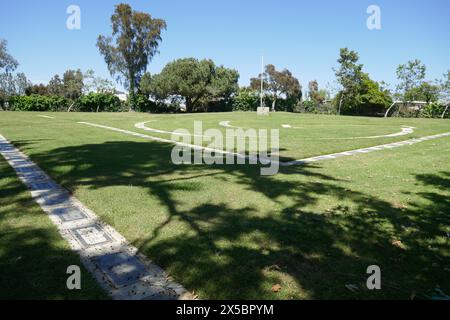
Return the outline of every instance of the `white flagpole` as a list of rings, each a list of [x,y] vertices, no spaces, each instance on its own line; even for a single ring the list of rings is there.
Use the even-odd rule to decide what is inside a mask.
[[[264,77],[263,78],[264,68],[264,57],[262,56],[261,73],[261,87],[260,104],[261,109],[263,106],[263,89],[264,89],[263,85],[263,81]]]

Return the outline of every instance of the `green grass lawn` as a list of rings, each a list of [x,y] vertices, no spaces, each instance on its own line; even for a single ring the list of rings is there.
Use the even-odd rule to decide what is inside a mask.
[[[0,158],[0,293],[0,299],[103,299],[107,297],[86,270],[82,267],[81,290],[68,290],[66,286],[67,275],[66,271],[68,266],[73,265],[82,266],[77,254],[71,251],[68,245],[61,237],[55,227],[47,216],[32,199],[25,187],[20,181],[13,170],[1,156]]]
[[[279,175],[264,177],[257,166],[240,166],[172,165],[170,158],[172,146],[76,123],[86,121],[167,138],[171,135],[147,132],[134,128],[135,123],[154,120],[148,126],[169,131],[180,128],[193,128],[193,120],[203,120],[205,128],[219,128],[219,121],[230,121],[235,127],[280,128],[280,145],[283,159],[295,159],[366,147],[450,131],[450,120],[386,119],[303,115],[279,113],[263,119],[249,113],[179,115],[55,113],[55,119],[38,118],[36,113],[15,113],[1,112],[0,117],[0,132],[27,154],[58,182],[68,188],[87,206],[114,227],[145,254],[169,272],[177,282],[198,293],[201,299],[336,299],[341,298],[360,299],[429,298],[437,287],[450,294],[450,137],[428,141],[410,146],[300,166],[281,168]],[[377,264],[382,269],[382,291],[370,291],[365,287],[367,266]],[[341,139],[346,138],[388,134],[400,131],[402,126],[416,127],[414,134],[393,138],[359,139]],[[43,230],[44,247],[61,243],[53,228]],[[11,234],[16,243],[28,243],[26,237],[18,230]],[[0,249],[1,262],[8,247],[8,241],[2,241]],[[1,201],[10,203],[16,195],[8,193]],[[356,293],[346,289],[348,283],[360,287]],[[274,284],[281,284],[281,290],[275,294],[271,289]],[[289,124],[300,129],[282,129],[281,124]],[[39,276],[26,275],[39,282]]]

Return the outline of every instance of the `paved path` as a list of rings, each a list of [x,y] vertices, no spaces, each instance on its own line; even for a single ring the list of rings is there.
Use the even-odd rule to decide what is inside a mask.
[[[115,230],[110,226],[102,222],[97,215],[86,207],[66,190],[55,182],[36,165],[2,136],[0,134],[0,153],[15,170],[20,179],[30,190],[33,198],[49,216],[58,229],[60,233],[69,243],[71,248],[79,254],[84,265],[94,276],[100,284],[114,299],[126,300],[157,299],[190,299],[191,295],[180,285],[173,282],[164,271],[141,254],[131,245]]]
[[[411,145],[425,141],[441,138],[445,137],[450,136],[450,132],[441,134],[408,140],[393,143],[364,148],[347,151],[336,153],[319,156],[308,158],[287,162],[281,162],[280,165],[285,166],[300,165],[308,163],[338,158],[348,156],[352,156],[358,154],[370,153],[373,152],[387,149],[391,149]]]

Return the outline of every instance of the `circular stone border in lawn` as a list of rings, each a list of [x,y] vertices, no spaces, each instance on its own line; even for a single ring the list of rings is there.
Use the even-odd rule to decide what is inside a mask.
[[[342,138],[309,138],[307,137],[302,139],[315,140],[340,140],[363,139],[367,139],[388,138],[401,136],[408,135],[414,133],[414,129],[416,129],[415,127],[403,126],[402,127],[400,132],[390,134],[373,136],[352,137]],[[231,128],[243,129],[243,127],[232,126],[230,123],[232,121],[223,121],[219,123],[219,125],[224,127]],[[283,124],[280,126],[284,129],[305,129],[305,127],[294,127],[288,124]]]

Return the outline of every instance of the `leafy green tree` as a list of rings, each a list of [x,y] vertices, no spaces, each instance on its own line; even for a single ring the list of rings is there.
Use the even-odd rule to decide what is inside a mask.
[[[411,101],[419,100],[421,95],[419,87],[420,88],[425,78],[426,72],[426,67],[420,60],[417,59],[409,61],[405,64],[398,66],[397,71],[397,77],[400,82],[397,88],[401,98],[406,102]]]
[[[12,72],[18,67],[18,63],[16,59],[8,53],[7,46],[7,41],[2,39],[0,39],[0,73],[4,73],[8,74]]]
[[[340,56],[337,61],[340,65],[338,69],[334,69],[336,77],[341,87],[341,91],[339,93],[339,102],[338,113],[340,114],[343,107],[349,110],[355,109],[357,106],[357,97],[360,92],[363,79],[363,73],[362,71],[363,65],[358,63],[359,59],[358,53],[347,48],[342,48],[340,51]]]
[[[49,82],[47,86],[47,90],[49,94],[49,95],[62,96],[60,97],[64,96],[64,86],[63,81],[59,75],[54,75]]]
[[[144,76],[140,88],[141,92],[150,96],[157,100],[175,99],[179,98],[183,99],[186,105],[186,111],[191,112],[199,108],[204,107],[210,102],[218,100],[228,100],[238,89],[238,83],[239,75],[236,70],[228,69],[222,66],[216,66],[212,60],[199,60],[192,58],[185,58],[176,60],[166,65],[160,74],[152,76],[148,74]]]
[[[84,76],[80,69],[76,70],[68,70],[64,73],[63,78],[63,96],[68,99],[73,100],[73,101],[77,99],[83,94],[84,80]]]
[[[367,73],[362,73],[362,81],[361,90],[358,94],[356,99],[358,103],[356,113],[362,114],[372,114],[381,113],[385,111],[392,103],[392,99],[389,90],[385,89],[377,82],[372,80]]]
[[[427,81],[423,81],[418,87],[415,87],[409,90],[406,96],[407,96],[407,100],[405,101],[413,101],[417,100],[420,101],[424,101],[428,104],[432,102],[436,102],[439,98],[440,90],[441,90],[440,86]]]
[[[15,60],[13,56],[8,53],[7,46],[7,41],[0,38],[0,107],[3,108],[5,107],[5,103],[7,102],[9,97],[14,90],[14,79],[11,73],[17,68],[18,64],[17,60]]]
[[[443,80],[440,81],[440,95],[443,100],[445,100],[450,101],[450,70],[449,70],[442,76],[444,76]]]
[[[109,70],[112,76],[125,85],[129,90],[130,96],[134,95],[138,86],[142,76],[145,72],[149,63],[157,52],[157,49],[161,40],[161,32],[166,29],[166,21],[152,18],[150,14],[133,10],[129,4],[120,4],[115,6],[115,11],[111,18],[112,26],[112,36],[107,37],[100,35],[98,38],[97,45],[101,53],[104,57]]]
[[[34,95],[44,95],[42,96],[49,95],[49,93],[48,86],[47,86],[43,84],[34,84],[36,85],[31,85],[26,88],[25,93],[27,96]]]
[[[274,65],[270,64],[266,66],[264,74],[262,75],[264,88],[269,94],[271,98],[272,102],[272,111],[276,111],[276,106],[277,100],[281,98],[283,94],[287,100],[297,101],[301,99],[302,91],[301,93],[302,87],[298,79],[294,77],[290,71],[286,69],[282,71],[277,71]],[[259,90],[261,86],[261,74],[256,78],[252,78],[250,81],[250,87],[255,90]]]
[[[259,106],[260,100],[258,92],[249,88],[241,88],[238,92],[233,98],[232,107],[234,112],[235,111],[256,111],[258,106]]]
[[[84,83],[84,76],[81,70],[71,70],[69,69],[63,74],[62,79],[59,75],[55,75],[49,82],[48,86],[47,86],[49,94],[59,96],[74,101],[80,97],[83,93]]]

